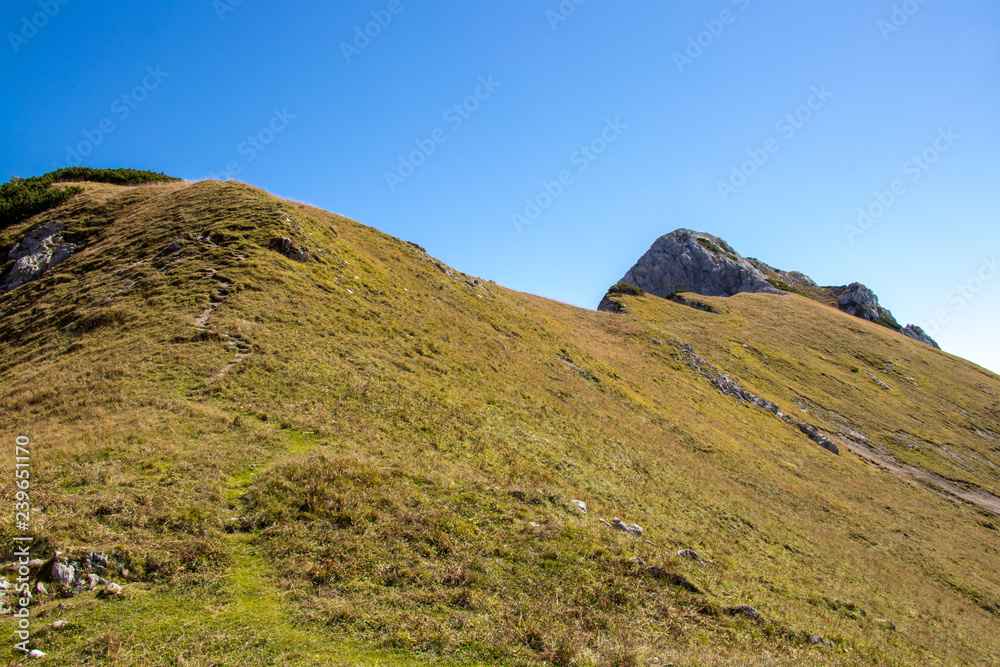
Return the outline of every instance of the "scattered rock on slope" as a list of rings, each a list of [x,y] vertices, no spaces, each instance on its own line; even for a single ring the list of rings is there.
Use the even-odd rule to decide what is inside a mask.
[[[38,278],[44,273],[67,259],[76,252],[76,244],[64,243],[61,234],[64,228],[63,222],[51,222],[34,230],[8,252],[8,258],[16,262],[0,284],[0,293],[5,293]]]

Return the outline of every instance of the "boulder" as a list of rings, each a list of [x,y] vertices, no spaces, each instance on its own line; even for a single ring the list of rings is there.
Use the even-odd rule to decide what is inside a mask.
[[[71,257],[76,251],[76,244],[64,243],[61,234],[64,228],[63,222],[50,222],[34,230],[8,252],[8,258],[16,262],[0,283],[0,293],[5,293],[38,278],[47,271]]]

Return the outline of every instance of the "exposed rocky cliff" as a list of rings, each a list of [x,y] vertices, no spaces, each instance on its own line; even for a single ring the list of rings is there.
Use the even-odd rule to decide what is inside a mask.
[[[726,242],[716,237],[686,229],[681,229],[658,238],[652,246],[625,275],[620,282],[634,285],[656,296],[665,297],[676,291],[689,291],[708,296],[730,296],[743,292],[762,292],[776,294],[783,293],[767,281],[767,277],[755,266],[730,248]]]
[[[688,229],[679,229],[658,239],[618,283],[636,286],[655,296],[673,298],[679,292],[692,292],[706,296],[730,296],[745,292],[782,294],[793,292],[836,307],[846,313],[887,327],[939,349],[939,345],[919,327],[914,325],[901,326],[889,310],[880,304],[877,295],[862,283],[855,283],[845,286],[821,287],[806,275],[797,271],[782,271],[754,258],[744,258],[721,238]],[[599,305],[598,310],[616,312],[621,308],[618,302],[606,295]]]

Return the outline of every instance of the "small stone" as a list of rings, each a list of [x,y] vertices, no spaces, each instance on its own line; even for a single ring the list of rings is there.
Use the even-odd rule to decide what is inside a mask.
[[[75,578],[75,568],[71,565],[65,564],[58,562],[53,562],[51,569],[51,579],[52,581],[66,585],[72,585]]]
[[[36,649],[31,651],[27,655],[28,658],[36,659],[40,658],[45,657],[46,653]]]
[[[121,586],[113,582],[109,582],[106,586],[106,590],[113,595],[121,595],[123,591],[122,590]]]
[[[73,605],[68,603],[62,602],[63,603],[59,603],[58,608],[59,609],[65,610],[73,608]]]
[[[822,637],[814,633],[810,633],[807,638],[810,644],[826,646],[827,647],[832,647],[832,644],[828,642]]]
[[[734,616],[738,616],[754,620],[760,620],[761,617],[758,611],[747,605],[737,605],[739,606],[727,607],[724,609],[725,613]]]
[[[658,578],[666,578],[670,576],[668,571],[664,568],[659,566],[651,566],[644,571],[649,575]]]
[[[700,561],[701,559],[699,555],[696,551],[689,549],[684,549],[677,552],[677,557],[681,558],[685,558],[697,561]]]
[[[53,629],[58,630],[69,626],[69,622],[65,620],[58,620],[49,625]]]
[[[36,590],[39,594],[43,595],[47,595],[49,594],[47,590],[42,582],[38,582],[36,585]]]
[[[100,576],[96,574],[87,574],[85,578],[89,590],[93,590],[99,585],[101,584],[102,580]]]
[[[644,530],[636,524],[627,524],[620,519],[616,517],[611,521],[611,526],[615,529],[624,532],[632,534],[638,537],[642,537]]]
[[[585,515],[589,514],[588,513],[587,507],[585,502],[580,500],[571,500],[570,502]]]
[[[40,559],[33,559],[28,562],[28,568],[34,568],[41,567],[44,563],[44,561]]]
[[[889,630],[894,631],[897,629],[895,623],[887,619],[876,619],[876,623],[881,626]]]

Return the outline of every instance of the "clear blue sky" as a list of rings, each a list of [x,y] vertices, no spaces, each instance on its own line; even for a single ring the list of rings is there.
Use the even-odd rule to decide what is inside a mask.
[[[990,266],[1000,250],[1000,7],[994,0],[905,0],[853,0],[717,0],[684,3],[535,0],[520,2],[447,2],[265,3],[253,0],[191,0],[87,3],[82,0],[8,0],[0,11],[2,85],[0,170],[20,176],[41,174],[68,160],[94,166],[147,168],[194,180],[224,173],[282,196],[319,205],[420,244],[454,267],[510,287],[591,308],[658,236],[681,226],[714,233],[743,253],[784,269],[801,269],[822,284],[867,283],[900,320],[925,325],[946,349],[1000,372],[1000,269]],[[858,226],[859,208],[869,209],[873,217]],[[75,158],[66,147],[90,154]]]

